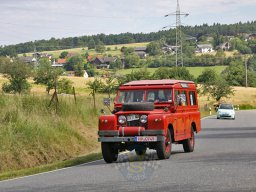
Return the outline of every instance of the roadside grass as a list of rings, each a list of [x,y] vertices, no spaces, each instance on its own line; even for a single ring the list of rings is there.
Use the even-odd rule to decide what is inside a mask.
[[[102,159],[102,157],[101,153],[93,153],[87,155],[78,157],[71,159],[63,161],[60,161],[50,164],[39,166],[26,169],[23,169],[15,171],[10,171],[2,173],[0,173],[0,180],[4,180],[26,176],[41,173],[69,167],[79,165],[85,163],[86,163],[97,160]]]
[[[88,154],[100,148],[97,139],[98,110],[94,111],[92,99],[93,98],[89,97],[78,96],[76,105],[73,98],[65,95],[59,96],[59,101],[57,115],[53,104],[49,108],[50,96],[32,95],[5,95],[1,94],[0,99],[0,172],[3,172],[29,168],[52,163],[76,157],[82,154]],[[98,109],[103,107],[100,101],[97,104]],[[97,96],[97,100],[102,100],[103,96]]]
[[[97,142],[97,129],[99,109],[104,108],[102,101],[106,95],[100,94],[96,94],[97,104],[97,112],[93,108],[93,104],[92,97],[89,95],[90,91],[86,86],[87,79],[80,77],[64,77],[73,81],[77,92],[77,102],[76,104],[72,95],[58,95],[59,101],[59,107],[56,115],[54,105],[49,107],[51,96],[45,93],[45,87],[40,85],[32,85],[32,94],[28,95],[10,95],[0,94],[0,179],[11,178],[19,176],[32,174],[64,167],[86,162],[80,159],[88,154],[99,150],[101,144]],[[246,108],[256,107],[256,88],[234,87],[235,91],[235,95],[228,99],[222,100],[225,102],[230,102],[236,105],[242,105]],[[214,101],[205,96],[200,96],[199,99],[201,118],[210,115],[209,107],[212,107],[212,115],[216,114],[213,107]],[[99,154],[94,158],[96,159],[101,158]],[[0,81],[7,81],[3,77]]]

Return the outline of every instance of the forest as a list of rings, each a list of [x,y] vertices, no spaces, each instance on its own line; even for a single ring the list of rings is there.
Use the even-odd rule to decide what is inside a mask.
[[[175,42],[175,29],[170,29],[168,30],[162,30],[157,32],[145,33],[139,33],[131,34],[133,33],[110,34],[111,35],[99,34],[90,36],[70,37],[59,39],[53,37],[48,40],[37,40],[29,42],[22,43],[14,45],[2,46],[0,48],[0,56],[15,56],[18,54],[26,53],[35,51],[45,51],[60,50],[64,49],[82,47],[95,48],[96,45],[102,43],[106,45],[125,44],[131,43],[148,42],[155,41],[160,39],[164,39],[167,43],[172,44]],[[239,36],[239,35],[255,33],[256,31],[256,21],[249,21],[245,23],[240,22],[235,24],[223,24],[215,23],[212,25],[205,24],[196,26],[182,26],[182,30],[186,38],[193,38],[197,40],[204,36],[218,37],[219,36]]]

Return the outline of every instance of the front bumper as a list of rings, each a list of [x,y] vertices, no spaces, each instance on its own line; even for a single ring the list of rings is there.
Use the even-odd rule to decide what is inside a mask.
[[[235,115],[233,114],[217,114],[217,117],[220,118],[230,118],[234,119],[235,117]]]
[[[138,137],[144,137],[149,139],[145,139],[145,142],[150,142],[163,141],[165,140],[164,131],[165,130],[146,130],[141,132],[141,135],[135,136],[121,136],[119,135],[119,131],[99,131],[98,134],[99,136],[98,141],[101,142],[138,142]],[[152,137],[156,137],[156,140],[151,140]]]

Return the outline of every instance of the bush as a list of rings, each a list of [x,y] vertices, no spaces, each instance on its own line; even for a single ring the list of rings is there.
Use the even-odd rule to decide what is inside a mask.
[[[86,71],[89,77],[94,77],[96,74],[95,70],[92,68],[88,69]]]
[[[3,92],[8,93],[14,93],[12,94],[19,93],[28,93],[30,91],[31,85],[25,80],[21,81],[17,82],[19,83],[15,83],[15,81],[11,81],[10,83],[7,82],[3,84],[2,88]]]
[[[72,94],[73,92],[73,82],[71,80],[64,78],[60,80],[57,82],[57,85],[58,93]]]
[[[240,111],[241,110],[245,110],[256,109],[256,106],[253,106],[249,104],[242,104],[240,105],[239,106]]]

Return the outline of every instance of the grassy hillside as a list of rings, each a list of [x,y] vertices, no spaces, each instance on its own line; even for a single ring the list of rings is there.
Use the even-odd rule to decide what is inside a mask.
[[[204,69],[211,69],[215,70],[217,74],[219,74],[227,67],[225,66],[212,66],[208,67],[186,67],[192,75],[196,78],[201,74]],[[133,71],[138,71],[142,68],[134,68],[132,69],[126,69],[118,70],[117,73],[120,74],[124,75],[127,74],[131,73]],[[152,74],[159,68],[147,68],[148,71]]]
[[[59,102],[57,114],[55,113],[55,109],[53,106],[49,107],[50,96],[30,95],[18,96],[20,95],[0,95],[0,166],[0,172],[36,166],[38,165],[51,163],[60,160],[64,160],[84,154],[86,154],[97,151],[99,148],[99,144],[97,141],[97,128],[98,114],[92,109],[92,102],[90,97],[78,97],[76,105],[72,97],[64,96],[59,96]]]
[[[116,55],[120,55],[121,54],[120,50],[123,46],[128,47],[142,47],[147,45],[148,43],[149,42],[145,42],[143,43],[135,43],[125,44],[109,45],[105,46],[106,50],[105,53],[104,54],[108,55],[110,54],[114,56]],[[88,50],[86,46],[85,48],[78,48],[68,49],[52,51],[45,51],[41,53],[45,53],[52,54],[54,58],[58,58],[61,53],[61,52],[66,51],[70,53],[84,54],[84,53],[88,52],[90,56],[91,55],[96,55],[99,53],[96,53],[94,49]],[[34,53],[28,53],[25,55],[30,56]],[[111,50],[107,50],[108,48]],[[21,53],[20,56],[22,55]]]

